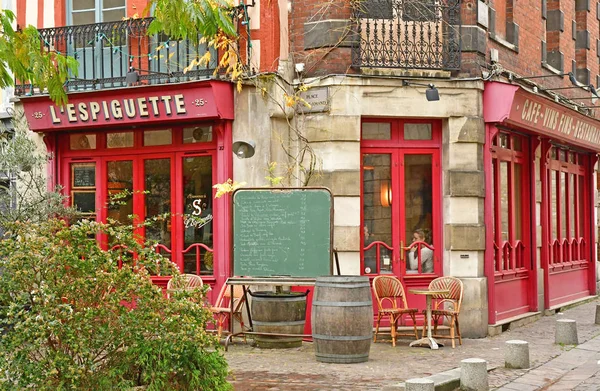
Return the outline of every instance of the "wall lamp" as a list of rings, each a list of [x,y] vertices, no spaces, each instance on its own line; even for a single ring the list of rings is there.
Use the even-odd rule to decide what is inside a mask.
[[[402,80],[402,86],[419,86],[428,87],[428,88],[425,93],[426,93],[426,97],[427,101],[438,101],[440,100],[439,93],[437,89],[434,85],[435,84],[427,84],[412,82],[410,82],[406,80]]]
[[[233,143],[232,150],[235,155],[240,159],[250,158],[255,154],[255,150],[256,144],[252,141],[237,141]]]

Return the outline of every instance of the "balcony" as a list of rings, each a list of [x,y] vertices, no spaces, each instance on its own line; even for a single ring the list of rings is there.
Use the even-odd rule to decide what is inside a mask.
[[[39,29],[42,44],[47,48],[75,58],[79,63],[78,75],[69,75],[65,88],[70,91],[94,90],[125,87],[129,85],[143,85],[160,84],[207,79],[212,75],[217,65],[217,52],[196,40],[171,41],[164,35],[147,36],[147,30],[153,18],[144,18],[113,22]],[[184,73],[184,69],[196,58],[204,55],[208,49],[212,52],[211,61],[206,67],[196,66]],[[40,92],[33,86],[16,82],[15,95],[28,95]]]
[[[395,68],[438,70],[455,70],[460,68],[461,59],[460,30],[461,25],[460,0],[366,0],[356,2],[353,11],[357,38],[352,51],[352,62],[354,67]]]

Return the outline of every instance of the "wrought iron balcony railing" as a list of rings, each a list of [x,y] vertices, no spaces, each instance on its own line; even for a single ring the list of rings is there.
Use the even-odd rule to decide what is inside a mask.
[[[217,56],[212,48],[211,62],[206,66],[196,66],[184,73],[184,69],[196,58],[204,55],[208,49],[206,44],[200,44],[199,40],[170,41],[166,36],[159,35],[147,36],[147,30],[153,18],[144,18],[113,22],[40,29],[39,33],[43,43],[47,48],[75,58],[79,61],[78,75],[69,75],[66,88],[70,91],[125,87],[132,84],[132,78],[127,78],[128,73],[137,72],[135,84],[159,84],[204,79],[212,75],[217,65]],[[35,86],[21,84],[17,81],[16,95],[33,94]]]
[[[442,70],[450,70],[459,69],[461,52],[460,37],[461,18],[460,11],[460,0],[355,0],[353,10],[353,18],[356,38],[352,54],[353,66],[360,67],[404,68]]]

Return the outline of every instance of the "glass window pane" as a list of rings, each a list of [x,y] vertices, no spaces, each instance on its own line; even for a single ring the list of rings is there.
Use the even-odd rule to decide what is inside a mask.
[[[509,217],[509,213],[508,209],[509,205],[508,178],[509,180],[508,171],[508,166],[507,162],[500,162],[500,195],[499,193],[500,200],[500,205],[501,211],[500,215],[501,221],[501,240],[505,241],[509,240],[509,223],[508,219]]]
[[[379,264],[381,273],[392,273],[391,254],[383,245],[384,244],[392,248],[392,221],[391,204],[393,200],[391,190],[391,154],[364,154],[363,159],[363,245],[363,249],[371,245],[370,249],[363,252],[364,262],[364,274],[377,273],[377,265]],[[376,259],[377,246],[380,250],[380,259]],[[382,244],[373,244],[375,242],[382,242]]]
[[[520,164],[514,164],[514,188],[511,196],[514,200],[514,205],[515,209],[514,214],[514,221],[515,225],[514,240],[523,240],[522,231],[522,212],[523,214],[522,205],[522,199],[521,195],[523,194],[522,187],[522,168]]]
[[[567,174],[568,184],[568,188],[569,200],[566,201],[569,207],[569,238],[575,238],[575,206],[576,202],[575,193],[575,175],[571,174]]]
[[[123,224],[132,224],[131,216],[133,213],[133,161],[128,161],[113,161],[107,163],[107,174],[108,218]]]
[[[379,140],[391,140],[391,127],[390,123],[362,123],[362,139]]]
[[[103,22],[121,21],[126,15],[124,7],[123,9],[116,9],[102,12],[103,18]]]
[[[208,142],[212,141],[212,126],[202,126],[198,127],[184,128],[183,131],[183,144],[203,142]]]
[[[96,135],[72,134],[70,136],[70,150],[81,150],[96,149]]]
[[[557,224],[558,220],[557,219],[557,189],[556,185],[557,183],[556,178],[557,172],[553,170],[550,170],[550,209],[551,207],[550,214],[550,224],[552,228],[551,233],[551,239],[558,239]]]
[[[151,221],[151,223],[146,229],[146,239],[152,240],[171,248],[171,220],[170,216],[171,210],[171,166],[170,159],[166,158],[164,159],[148,159],[144,161],[145,184],[144,189],[146,193],[145,198],[146,221]]]
[[[213,246],[213,230],[212,221],[213,217],[212,176],[212,158],[207,156],[183,158],[183,183],[184,191],[183,195],[184,213],[184,272],[208,275],[213,274],[213,254],[202,247],[193,245],[202,243],[212,250]],[[199,253],[200,257],[195,257]]]
[[[144,134],[144,143],[143,141],[144,146],[168,145],[172,143],[172,138],[171,129],[167,129],[165,130],[161,130],[145,131]]]
[[[117,133],[107,133],[107,148],[117,148],[134,147],[134,136],[133,132],[121,132]]]
[[[514,135],[512,137],[513,141],[513,145],[512,149],[516,151],[522,151],[522,141],[520,136]]]
[[[84,12],[76,12],[72,13],[72,24],[75,25],[93,24],[96,22],[95,17],[95,11],[86,11]]]
[[[432,131],[431,124],[408,124],[408,123],[404,125],[404,140],[432,140]]]
[[[103,0],[103,8],[105,9],[119,7],[125,7],[125,0]]]
[[[73,163],[71,166],[71,206],[87,216],[89,218],[95,218],[96,208],[96,163]]]
[[[579,199],[578,198],[579,216],[579,230],[578,237],[580,238],[584,236],[585,209],[585,195],[584,176],[577,176],[578,180],[579,189],[578,193]]]
[[[74,10],[87,10],[89,9],[94,10],[95,8],[95,0],[71,0],[72,8]]]
[[[566,177],[567,173],[562,173],[561,171],[560,176],[560,198],[561,196],[560,203],[560,221],[561,227],[560,238],[567,238],[566,203],[567,202],[566,195],[567,197],[566,188]]]
[[[432,156],[428,154],[418,155],[406,154],[404,160],[404,180],[405,192],[404,197],[405,209],[406,245],[411,247],[407,252],[407,273],[433,273],[433,251],[419,242],[423,242],[431,246],[432,242]]]
[[[95,178],[96,172],[96,168],[95,163],[77,163],[71,165],[71,187],[79,189],[86,188],[95,188],[96,182]]]

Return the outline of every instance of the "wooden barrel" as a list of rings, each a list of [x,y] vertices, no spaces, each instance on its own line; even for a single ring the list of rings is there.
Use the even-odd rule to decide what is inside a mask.
[[[326,276],[317,278],[312,303],[312,331],[316,357],[317,361],[331,363],[356,363],[368,361],[373,329],[373,311],[369,278],[364,276]]]
[[[296,334],[299,336],[288,336],[254,335],[254,340],[257,347],[262,348],[292,348],[301,346],[306,317],[306,299],[307,293],[299,292],[288,292],[284,293],[266,292],[251,292],[252,300],[251,308],[253,328],[255,332],[265,333]]]

